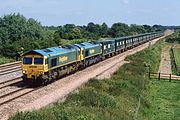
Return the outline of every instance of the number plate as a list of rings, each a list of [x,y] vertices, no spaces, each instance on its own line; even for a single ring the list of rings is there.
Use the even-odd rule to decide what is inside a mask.
[[[29,68],[37,68],[37,66],[29,66]]]

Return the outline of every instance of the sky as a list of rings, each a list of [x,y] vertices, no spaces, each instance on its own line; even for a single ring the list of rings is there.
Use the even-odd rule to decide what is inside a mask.
[[[180,0],[0,0],[0,15],[1,17],[8,14],[15,13],[19,13],[23,15],[27,18],[33,18],[40,22],[43,25],[50,26],[52,25],[57,26],[66,24],[87,25],[90,21],[98,24],[107,23],[110,27],[113,23],[122,22],[128,24],[137,24],[141,25],[145,24],[152,25],[156,24],[167,25],[180,25]]]

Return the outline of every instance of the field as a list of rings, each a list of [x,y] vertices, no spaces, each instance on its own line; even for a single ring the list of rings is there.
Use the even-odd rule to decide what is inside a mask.
[[[150,83],[150,87],[149,92],[150,90],[150,96],[151,106],[148,113],[144,119],[145,120],[180,120],[180,85],[180,81],[175,83],[176,82],[172,82],[170,83],[167,81],[162,81],[160,82],[156,80],[152,80]]]

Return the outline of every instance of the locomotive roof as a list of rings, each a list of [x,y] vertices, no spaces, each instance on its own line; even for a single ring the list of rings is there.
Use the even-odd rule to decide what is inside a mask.
[[[113,37],[112,39],[107,39],[99,40],[96,42],[114,42],[115,40]]]
[[[30,54],[38,54],[42,56],[51,56],[56,55],[61,53],[62,54],[67,53],[72,51],[76,51],[77,48],[78,50],[78,48],[72,45],[67,45],[65,46],[64,46],[60,47],[62,46],[48,48],[44,49],[40,49],[27,52],[22,55],[24,56]]]
[[[100,45],[98,44],[97,43],[92,41],[93,42],[87,42],[76,44],[73,45],[77,46],[81,48],[85,48],[86,49],[98,46]]]
[[[115,39],[122,40],[132,38],[140,37],[141,36],[150,35],[155,33],[157,32],[153,32],[151,33],[147,33],[135,35],[122,37],[117,38]]]

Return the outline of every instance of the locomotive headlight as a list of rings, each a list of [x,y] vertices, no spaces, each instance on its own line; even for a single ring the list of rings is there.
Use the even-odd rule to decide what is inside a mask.
[[[41,72],[40,70],[39,74],[43,74],[42,70]]]
[[[26,72],[25,70],[22,71],[24,75]]]

